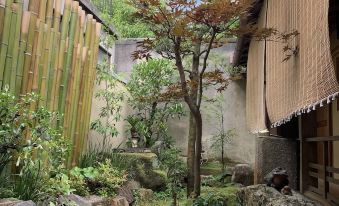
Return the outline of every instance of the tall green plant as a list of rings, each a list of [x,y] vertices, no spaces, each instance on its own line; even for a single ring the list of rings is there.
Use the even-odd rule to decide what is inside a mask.
[[[183,179],[185,176],[186,172],[186,168],[184,163],[180,158],[180,152],[178,149],[174,148],[170,148],[166,150],[165,150],[159,155],[159,159],[162,167],[167,170],[167,186],[170,192],[171,192],[172,200],[172,205],[177,205],[179,192],[183,185],[182,184]]]
[[[134,110],[136,110],[140,120],[135,126],[138,131],[143,137],[145,142],[145,146],[148,147],[152,146],[155,141],[160,140],[164,141],[169,138],[167,121],[173,118],[180,118],[184,113],[183,107],[181,102],[162,95],[164,91],[168,89],[168,87],[178,81],[178,77],[174,75],[173,65],[172,62],[164,59],[151,59],[149,60],[138,64],[133,67],[131,78],[127,85],[127,88],[130,93],[130,97],[128,101]]]

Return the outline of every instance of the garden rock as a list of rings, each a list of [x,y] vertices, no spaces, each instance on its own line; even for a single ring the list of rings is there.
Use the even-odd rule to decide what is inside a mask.
[[[291,193],[294,195],[285,195],[281,193],[274,188],[261,184],[263,185],[256,185],[245,187],[240,189],[237,195],[240,201],[241,205],[252,206],[263,206],[261,205],[270,206],[317,206],[317,204],[298,193],[294,191]]]
[[[135,202],[135,199],[131,190],[132,189],[130,189],[126,186],[121,186],[123,187],[119,188],[118,193],[119,196],[124,197],[125,197],[127,201],[130,205]]]
[[[166,173],[162,171],[150,169],[141,164],[136,166],[136,175],[135,179],[140,182],[141,186],[144,188],[150,189],[154,191],[161,191],[166,189]]]
[[[140,199],[143,200],[143,201],[152,199],[153,195],[154,194],[152,190],[150,189],[141,188],[139,191]]]
[[[129,204],[125,197],[119,196],[118,196],[114,198],[111,202],[110,206],[129,206]]]
[[[11,206],[17,203],[21,202],[23,201],[13,198],[9,198],[5,199],[0,199],[0,206]]]
[[[59,201],[60,203],[67,204],[67,202],[74,202],[76,205],[81,206],[99,206],[108,205],[107,202],[107,200],[101,197],[93,195],[92,196],[84,197],[79,196],[74,194],[72,194],[61,198]]]
[[[22,201],[24,202],[20,202],[13,205],[14,206],[36,206],[36,204],[32,201]]]
[[[4,199],[0,199],[0,206],[12,206],[18,203],[22,202],[23,201],[13,198],[8,198]]]
[[[141,188],[140,182],[133,180],[129,180],[131,181],[127,181],[125,184],[125,186],[131,190],[137,190]]]
[[[236,164],[233,170],[232,178],[232,182],[241,184],[245,186],[253,185],[254,179],[254,175],[253,170],[250,165],[246,164]]]

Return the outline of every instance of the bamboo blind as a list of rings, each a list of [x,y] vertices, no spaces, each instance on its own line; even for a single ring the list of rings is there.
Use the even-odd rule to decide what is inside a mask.
[[[247,127],[251,133],[259,133],[267,131],[266,124],[265,104],[264,87],[264,68],[265,64],[264,61],[265,41],[251,41],[249,49],[247,74],[246,97],[246,113]],[[266,19],[266,7],[264,7],[261,12],[260,17],[258,21],[258,27],[262,28],[265,27]],[[266,0],[264,4],[266,4]]]
[[[86,15],[84,10],[79,6],[79,2],[71,0],[0,0],[0,88],[9,87],[10,91],[18,95],[32,92],[40,94],[41,98],[37,105],[32,105],[32,109],[39,105],[65,115],[56,123],[63,128],[63,134],[71,139],[74,145],[72,163],[74,164],[86,141],[89,129],[91,102],[98,58],[99,40],[101,28],[101,24],[94,20],[91,14]],[[24,5],[28,5],[27,11]]]
[[[278,126],[290,120],[293,116],[308,112],[315,110],[317,106],[321,106],[332,101],[338,95],[339,87],[336,77],[330,50],[329,31],[328,16],[329,0],[268,0],[267,23],[267,27],[272,27],[284,32],[289,32],[296,29],[300,34],[290,45],[295,48],[299,47],[298,55],[293,56],[287,61],[282,60],[286,57],[283,51],[284,43],[271,41],[267,42],[267,49],[266,53],[267,57],[266,67],[267,73],[267,90],[266,94],[267,110],[270,120],[274,126]]]

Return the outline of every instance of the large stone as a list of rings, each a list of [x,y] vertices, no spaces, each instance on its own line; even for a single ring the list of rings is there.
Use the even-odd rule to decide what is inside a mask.
[[[32,201],[24,201],[13,198],[8,198],[6,199],[1,199],[0,202],[0,206],[36,206],[36,204]]]
[[[141,163],[145,165],[145,167],[150,168],[157,168],[159,167],[159,163],[157,155],[155,153],[147,152],[136,153],[131,153],[125,152],[127,153],[120,153],[120,155],[131,158],[136,159]]]
[[[140,182],[133,180],[129,180],[131,181],[127,181],[125,184],[125,186],[131,190],[137,190],[141,188]]]
[[[152,199],[154,194],[152,190],[150,189],[141,188],[139,191],[140,199],[143,201],[151,200]]]
[[[0,199],[0,206],[13,206],[14,204],[22,202],[23,201],[13,198],[8,198],[4,199]]]
[[[14,204],[13,206],[36,206],[36,205],[33,201],[29,200],[31,201],[25,201]]]
[[[136,175],[135,179],[139,182],[140,182],[141,186],[144,188],[150,189],[154,191],[161,191],[166,189],[166,173],[162,171],[150,169],[145,166],[141,164],[138,164],[136,168]]]
[[[298,189],[298,151],[297,140],[289,138],[284,138],[270,137],[267,136],[263,137],[256,137],[256,149],[254,173],[254,184],[260,184],[264,183],[264,177],[269,173],[275,168],[280,167],[286,169],[289,176],[289,183],[290,187],[294,189]]]
[[[292,191],[292,195],[284,195],[279,192],[274,188],[270,187],[266,185],[255,185],[246,187],[240,189],[237,195],[240,201],[241,205],[252,206],[317,206],[317,204],[305,197],[295,191]]]
[[[232,182],[241,184],[245,186],[248,186],[253,184],[254,177],[253,174],[253,170],[250,165],[246,164],[238,164],[234,167],[232,177]]]
[[[111,200],[111,202],[110,206],[129,206],[129,204],[125,197],[119,196],[115,197],[115,198]]]
[[[119,196],[124,197],[125,197],[128,202],[130,205],[134,203],[135,201],[135,199],[131,190],[132,189],[130,189],[126,186],[121,186],[123,187],[119,188],[118,193]]]
[[[79,196],[74,194],[73,194],[60,198],[59,202],[63,203],[64,204],[68,202],[73,202],[77,205],[82,206],[99,206],[108,205],[107,202],[107,200],[101,197],[93,195],[92,196],[84,197]]]

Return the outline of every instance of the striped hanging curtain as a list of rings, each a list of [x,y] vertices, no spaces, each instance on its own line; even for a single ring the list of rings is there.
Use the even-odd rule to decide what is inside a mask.
[[[249,53],[247,65],[247,77],[246,100],[246,113],[247,127],[251,133],[259,133],[267,131],[266,124],[265,104],[264,87],[264,63],[265,41],[257,41],[253,40],[250,45],[248,54]],[[266,19],[266,7],[264,6],[261,12],[260,18],[258,20],[258,27],[262,28],[265,27]],[[266,5],[266,3],[263,4]]]
[[[283,50],[285,44],[281,42],[269,41],[267,43],[266,58],[267,56],[266,67],[266,98],[267,110],[272,126],[278,126],[288,121],[294,116],[314,110],[319,106],[330,103],[338,95],[339,87],[336,77],[330,50],[328,18],[329,0],[269,0],[267,10],[267,28],[275,28],[282,32],[290,32],[296,29],[300,34],[290,42],[292,48],[299,48],[297,55],[293,55],[289,60],[283,61],[287,54]]]

